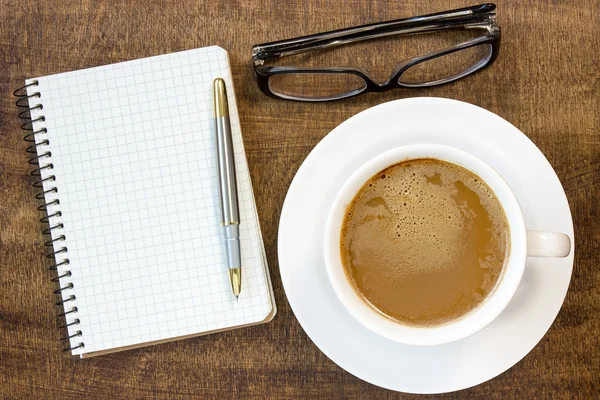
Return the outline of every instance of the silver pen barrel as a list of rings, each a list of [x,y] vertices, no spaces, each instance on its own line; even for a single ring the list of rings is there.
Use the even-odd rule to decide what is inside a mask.
[[[217,153],[220,199],[221,219],[222,224],[226,226],[235,224],[239,224],[239,214],[235,165],[233,154],[233,146],[231,134],[229,118],[221,116],[216,118]]]

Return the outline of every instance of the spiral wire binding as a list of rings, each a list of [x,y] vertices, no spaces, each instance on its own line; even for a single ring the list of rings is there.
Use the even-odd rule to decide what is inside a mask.
[[[46,202],[46,195],[59,193],[57,187],[43,188],[56,180],[56,176],[47,171],[54,170],[54,165],[49,161],[52,156],[52,152],[43,150],[50,145],[47,135],[47,128],[34,130],[33,126],[35,122],[44,122],[46,118],[42,115],[32,118],[32,111],[43,110],[43,105],[41,101],[30,108],[30,99],[41,99],[41,94],[38,90],[29,96],[26,88],[39,86],[39,82],[36,80],[15,90],[14,96],[18,98],[16,105],[24,110],[18,113],[23,122],[20,128],[27,132],[23,139],[30,144],[26,151],[33,155],[29,160],[29,164],[36,166],[29,174],[36,179],[32,186],[41,190],[34,196],[44,203],[37,208],[46,215],[41,218],[40,222],[49,226],[41,232],[50,236],[50,240],[45,243],[45,247],[49,247],[53,250],[47,253],[45,257],[55,260],[55,264],[50,266],[48,270],[57,271],[56,277],[51,278],[52,282],[58,283],[62,280],[71,276],[71,271],[64,268],[70,264],[67,254],[68,250],[66,246],[60,246],[59,242],[63,242],[67,239],[63,233],[52,239],[52,231],[61,230],[65,227],[61,222],[51,224],[51,220],[62,216],[61,210],[49,211],[49,207],[55,208],[61,203],[58,198]],[[56,288],[53,293],[60,296],[60,300],[54,304],[63,311],[58,314],[57,318],[65,317],[65,324],[59,327],[67,329],[67,335],[61,338],[62,341],[70,341],[74,338],[82,336],[82,330],[77,330],[72,333],[68,329],[75,325],[79,325],[81,321],[77,317],[78,308],[67,303],[76,301],[76,297],[73,293],[67,297],[64,291],[74,288],[73,282],[66,282],[65,286]],[[86,347],[82,341],[75,345],[70,345],[63,351],[69,351]],[[57,255],[64,255],[63,259],[59,263]],[[74,316],[72,322],[67,320]],[[42,177],[43,174],[48,176]]]

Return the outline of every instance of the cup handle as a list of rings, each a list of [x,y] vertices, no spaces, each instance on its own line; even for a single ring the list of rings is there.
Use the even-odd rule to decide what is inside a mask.
[[[527,230],[527,256],[542,257],[566,257],[570,254],[571,248],[571,241],[569,236],[561,233],[537,231]]]

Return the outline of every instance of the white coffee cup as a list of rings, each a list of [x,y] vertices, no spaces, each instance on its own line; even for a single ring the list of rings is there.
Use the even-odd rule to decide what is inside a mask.
[[[513,192],[503,178],[488,164],[471,154],[453,147],[434,144],[414,144],[400,147],[387,151],[375,157],[360,167],[343,185],[331,207],[326,225],[324,242],[326,267],[329,278],[336,294],[345,307],[362,325],[381,336],[400,343],[425,346],[443,344],[459,340],[471,335],[482,329],[494,320],[508,304],[519,286],[525,267],[527,256],[556,257],[565,257],[570,253],[571,239],[566,235],[560,233],[533,231],[527,231],[521,208]],[[408,160],[422,158],[432,158],[457,164],[471,171],[483,179],[493,191],[504,209],[508,222],[510,233],[510,251],[501,276],[494,290],[472,311],[461,317],[441,325],[429,327],[421,327],[402,324],[385,316],[366,303],[354,289],[346,276],[342,262],[340,249],[341,229],[347,208],[357,193],[370,178],[387,167]]]

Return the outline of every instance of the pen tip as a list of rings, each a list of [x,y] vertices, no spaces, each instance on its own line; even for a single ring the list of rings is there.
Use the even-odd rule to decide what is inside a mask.
[[[234,296],[236,297],[236,301],[239,302],[239,295]]]

